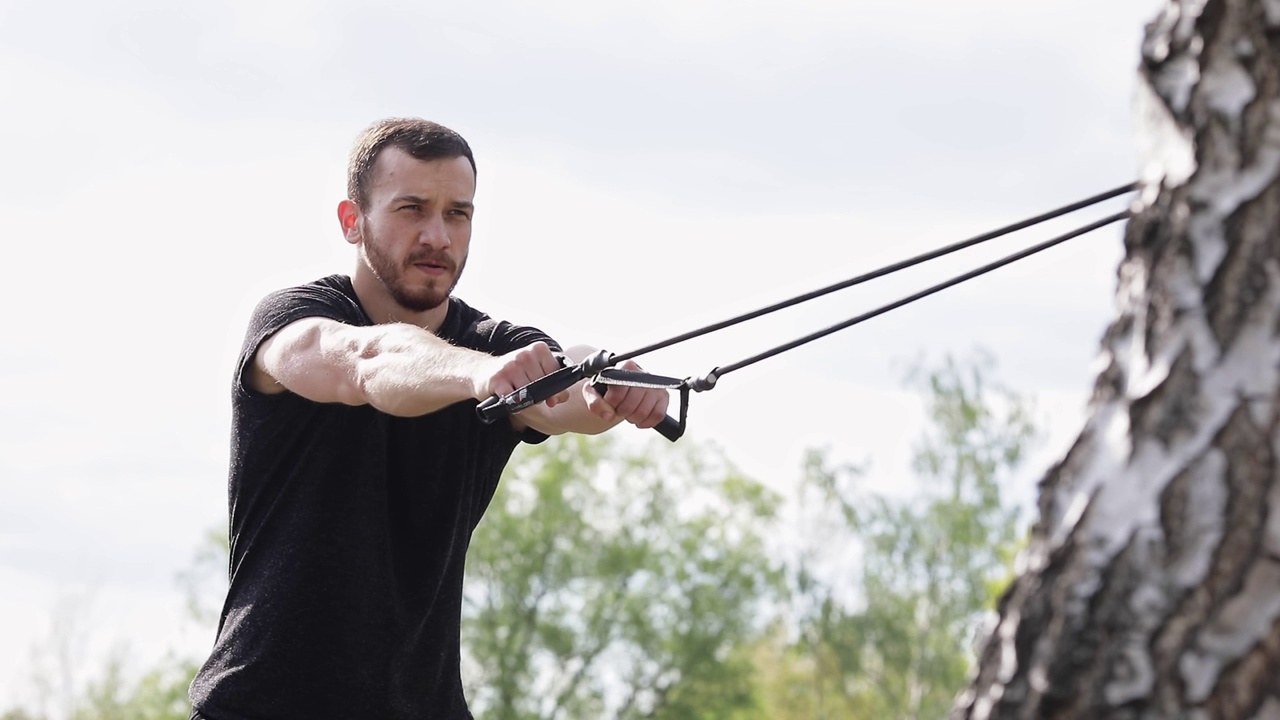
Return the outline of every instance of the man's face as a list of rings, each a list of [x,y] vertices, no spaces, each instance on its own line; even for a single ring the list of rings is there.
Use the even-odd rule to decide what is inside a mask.
[[[446,301],[459,280],[467,259],[474,207],[475,175],[468,160],[462,157],[425,161],[418,160],[398,148],[387,148],[380,153],[376,162],[366,204],[359,219],[363,257],[373,274],[380,280],[396,303],[407,310],[420,313],[436,308]]]

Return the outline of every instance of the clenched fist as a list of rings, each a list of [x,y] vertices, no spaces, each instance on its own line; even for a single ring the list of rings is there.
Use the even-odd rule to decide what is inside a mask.
[[[591,411],[603,420],[612,421],[616,418],[627,421],[640,428],[652,428],[662,421],[666,415],[670,397],[667,389],[643,388],[609,384],[604,395],[600,395],[589,383],[582,388],[583,397]],[[627,361],[620,365],[620,369],[639,371],[643,369],[633,361]]]
[[[484,400],[493,395],[504,396],[562,368],[560,359],[545,342],[538,342],[494,358],[480,366],[473,379],[474,398]],[[548,398],[545,402],[549,408],[569,399],[567,390]]]

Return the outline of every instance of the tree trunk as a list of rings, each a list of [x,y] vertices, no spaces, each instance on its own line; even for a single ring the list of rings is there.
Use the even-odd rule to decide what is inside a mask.
[[[1041,482],[1040,514],[1016,581],[1000,602],[998,622],[981,654],[972,686],[960,697],[952,718],[1280,718],[1280,484],[1277,477],[1277,403],[1280,399],[1280,11],[1280,0],[1170,0],[1145,33],[1138,103],[1145,187],[1125,234],[1126,256],[1119,269],[1118,318],[1105,334],[1090,418],[1074,446]]]

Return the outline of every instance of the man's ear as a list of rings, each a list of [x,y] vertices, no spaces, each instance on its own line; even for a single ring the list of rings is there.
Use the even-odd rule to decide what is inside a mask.
[[[360,226],[360,209],[351,199],[344,199],[338,204],[337,211],[338,217],[345,239],[351,244],[356,245],[362,241]]]

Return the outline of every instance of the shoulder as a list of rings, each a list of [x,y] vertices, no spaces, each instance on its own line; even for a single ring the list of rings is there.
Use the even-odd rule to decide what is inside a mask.
[[[279,289],[269,293],[259,301],[251,314],[242,344],[236,371],[237,382],[241,382],[250,369],[259,350],[267,340],[284,328],[298,321],[310,318],[323,318],[351,325],[372,325],[358,303],[349,278],[341,275],[333,275],[301,285]]]
[[[561,348],[558,343],[540,329],[493,318],[486,313],[472,307],[456,297],[451,297],[449,318],[441,329],[441,337],[455,344],[493,354],[503,354],[540,341],[545,342],[558,352]]]
[[[304,284],[275,290],[261,299],[255,311],[255,316],[292,315],[297,313],[321,315],[353,324],[369,324],[359,303],[349,278],[344,275],[332,275]]]
[[[268,294],[259,301],[251,316],[249,331],[251,335],[268,334],[298,320],[310,317],[321,317],[352,325],[367,325],[372,324],[360,305],[348,277],[343,275],[332,275],[305,284],[279,289]]]

